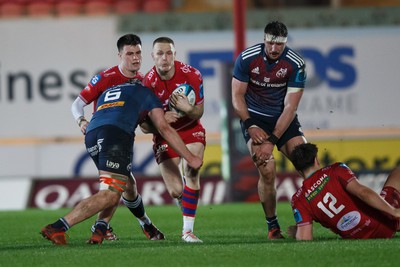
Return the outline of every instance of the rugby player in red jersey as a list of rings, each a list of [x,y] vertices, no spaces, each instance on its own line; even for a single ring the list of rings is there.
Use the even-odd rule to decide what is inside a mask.
[[[134,34],[126,34],[119,38],[117,42],[118,54],[120,60],[120,64],[112,67],[94,76],[89,83],[79,95],[72,105],[72,113],[80,128],[83,134],[86,134],[86,129],[88,122],[84,115],[84,107],[92,102],[95,109],[98,97],[107,89],[113,86],[123,84],[131,81],[138,80],[142,81],[144,76],[140,71],[142,60],[142,43],[140,37]],[[122,197],[123,202],[138,220],[145,235],[151,240],[157,240],[164,239],[163,233],[153,225],[150,219],[146,214],[142,199],[137,190],[136,181],[132,174],[133,179],[128,181],[127,188]],[[117,238],[113,230],[109,225],[109,223],[117,207],[117,205],[100,213],[95,224],[92,228],[92,232],[95,233],[96,225],[100,222],[105,222],[108,224],[107,240],[115,240]],[[130,184],[132,180],[134,184]],[[89,239],[89,243],[92,241]]]
[[[146,75],[143,83],[153,91],[163,104],[165,113],[165,118],[181,137],[189,150],[195,155],[203,159],[206,142],[205,137],[205,130],[200,122],[204,109],[203,82],[201,73],[196,69],[191,66],[176,60],[176,52],[174,43],[172,39],[167,37],[159,37],[153,43],[152,57],[155,65]],[[141,125],[143,131],[154,133],[154,154],[170,196],[176,199],[181,207],[183,215],[183,221],[182,240],[186,242],[203,242],[193,232],[196,213],[199,198],[200,188],[200,176],[199,169],[192,169],[179,155],[176,151],[169,146],[164,138],[149,124],[146,123]],[[188,99],[185,95],[172,94],[173,90],[182,84],[188,84],[192,86],[196,93],[196,100],[193,106],[189,104]],[[173,110],[169,110],[169,102],[177,109],[185,115],[182,116]],[[183,162],[183,168],[179,165]]]
[[[345,239],[392,238],[400,228],[400,168],[395,168],[388,177],[379,195],[371,189],[361,184],[351,169],[344,164],[339,162],[321,169],[317,156],[318,149],[315,144],[308,143],[299,145],[294,149],[291,155],[293,165],[305,179],[300,189],[293,195],[291,203],[296,225],[288,227],[288,235],[299,240],[313,240],[313,221],[319,222],[323,226],[331,230]]]

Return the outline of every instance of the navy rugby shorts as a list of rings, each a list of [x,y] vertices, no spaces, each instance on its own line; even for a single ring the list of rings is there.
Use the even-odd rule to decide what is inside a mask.
[[[133,136],[132,136],[116,126],[108,125],[95,128],[87,133],[86,132],[85,139],[86,150],[94,162],[98,170],[121,174],[127,176],[129,176],[131,169],[131,165],[133,154]]]
[[[286,131],[281,137],[277,143],[277,148],[280,149],[286,142],[294,137],[299,136],[304,136],[301,126],[297,114],[293,120]],[[278,117],[270,117],[264,116],[250,112],[249,113],[251,118],[255,121],[257,126],[264,130],[266,133],[270,135],[274,129],[278,119]],[[242,121],[240,121],[243,136],[247,144],[250,139],[250,135],[249,135],[247,130],[245,129]]]

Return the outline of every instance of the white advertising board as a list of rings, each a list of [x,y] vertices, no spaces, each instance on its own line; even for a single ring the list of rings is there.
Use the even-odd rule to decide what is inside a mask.
[[[118,64],[116,41],[122,33],[117,31],[116,17],[96,18],[9,20],[0,20],[0,139],[17,138],[50,138],[65,137],[80,138],[80,132],[71,115],[70,106],[77,95],[95,73],[107,67]],[[298,112],[304,129],[323,129],[385,127],[400,127],[398,99],[400,95],[396,81],[400,56],[397,52],[400,41],[400,27],[386,28],[308,29],[289,29],[289,46],[302,54],[307,62],[308,83]],[[202,121],[208,133],[219,133],[221,129],[220,114],[222,85],[221,62],[232,61],[234,46],[234,32],[212,32],[184,32],[140,33],[143,43],[143,62],[142,71],[146,72],[152,65],[150,53],[153,39],[162,35],[170,36],[176,41],[178,60],[184,61],[200,69],[203,73],[206,100],[205,113]],[[73,176],[79,158],[84,152],[83,143],[72,143],[61,143],[16,145],[8,144],[0,146],[1,177],[7,175],[54,176]],[[246,42],[248,46],[263,41],[263,30],[246,32]],[[151,154],[151,144],[145,141],[136,157],[146,157]],[[150,163],[143,168],[144,173],[157,172],[156,164]],[[96,170],[82,167],[81,175],[94,175]],[[87,114],[92,110],[88,107]]]

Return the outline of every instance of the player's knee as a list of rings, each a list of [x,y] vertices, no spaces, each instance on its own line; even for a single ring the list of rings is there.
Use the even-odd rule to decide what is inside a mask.
[[[175,189],[168,190],[171,197],[175,199],[181,197],[181,196],[183,193],[183,189],[173,188]]]
[[[260,176],[263,179],[268,181],[272,181],[275,180],[276,172],[274,167],[270,166],[264,166],[259,168]]]
[[[126,191],[128,178],[126,176],[118,174],[114,174],[109,173],[105,174],[104,173],[100,175],[100,190],[109,190],[118,194],[119,195]]]

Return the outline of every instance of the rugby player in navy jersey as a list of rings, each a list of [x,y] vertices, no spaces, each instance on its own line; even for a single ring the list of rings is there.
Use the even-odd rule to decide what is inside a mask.
[[[306,142],[296,112],[302,96],[306,78],[305,62],[299,54],[286,46],[288,33],[287,27],[281,22],[274,21],[267,24],[264,30],[264,42],[257,44],[246,49],[239,55],[235,62],[232,81],[232,101],[234,109],[241,121],[242,132],[250,153],[259,173],[258,192],[261,204],[266,217],[269,239],[278,239],[283,238],[278,221],[276,207],[276,166],[273,155],[274,146],[289,159],[291,152],[295,146]]]
[[[117,65],[109,68],[95,75],[87,85],[80,93],[71,106],[71,110],[74,117],[83,134],[86,134],[86,129],[88,122],[85,117],[84,107],[92,103],[95,110],[97,99],[104,91],[113,86],[125,83],[135,79],[143,80],[144,76],[140,71],[142,60],[142,42],[139,36],[132,34],[125,34],[118,39],[117,43],[118,55],[121,62]],[[137,219],[144,234],[151,240],[161,240],[165,238],[163,233],[155,226],[150,218],[146,213],[142,198],[137,189],[136,179],[132,177],[132,184],[128,183],[127,188],[122,196],[122,200],[125,205]],[[108,223],[108,228],[105,239],[112,241],[118,239],[113,229],[110,225],[110,221],[118,205],[105,210],[100,213],[95,223],[92,227],[93,234],[98,224]],[[87,243],[92,242],[91,237]]]
[[[67,243],[65,233],[69,228],[105,209],[115,206],[119,201],[129,180],[134,178],[130,175],[135,133],[137,126],[148,116],[157,130],[175,151],[186,160],[189,168],[198,169],[202,166],[202,159],[192,154],[187,148],[178,134],[165,119],[163,107],[159,99],[147,88],[138,81],[131,84],[129,83],[112,87],[103,92],[98,99],[96,110],[86,129],[85,142],[87,151],[93,160],[99,172],[100,188],[99,192],[83,200],[69,213],[55,222],[44,227],[40,232],[44,237],[57,245],[63,245]],[[107,223],[97,225],[91,239],[91,244],[101,244],[106,235]]]

